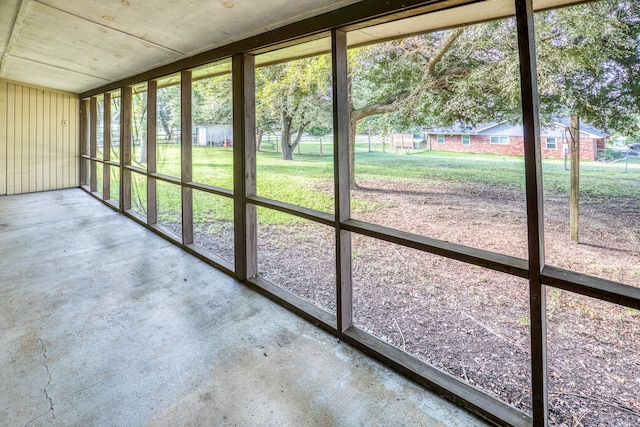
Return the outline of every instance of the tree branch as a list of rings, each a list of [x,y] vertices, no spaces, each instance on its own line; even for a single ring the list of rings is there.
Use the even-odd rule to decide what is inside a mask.
[[[435,69],[437,65],[455,42],[462,34],[467,27],[460,27],[451,31],[451,32],[443,44],[433,57],[429,62],[423,78],[423,81],[427,80],[430,77],[435,77]]]

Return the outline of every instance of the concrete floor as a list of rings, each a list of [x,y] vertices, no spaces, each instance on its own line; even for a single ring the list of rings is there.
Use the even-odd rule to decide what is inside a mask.
[[[0,198],[0,426],[226,426],[401,426],[479,426],[483,422],[400,376],[226,276],[76,189]]]

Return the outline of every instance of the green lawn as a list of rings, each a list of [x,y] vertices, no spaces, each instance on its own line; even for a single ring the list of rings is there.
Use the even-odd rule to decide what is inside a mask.
[[[433,182],[480,183],[524,191],[524,162],[523,157],[453,153],[438,151],[424,151],[413,154],[402,154],[375,152],[358,152],[356,159],[356,176],[358,180],[387,180],[413,182]],[[325,212],[333,212],[334,200],[331,190],[333,186],[333,156],[295,155],[295,161],[284,161],[278,152],[257,152],[257,191],[258,195]],[[585,200],[618,197],[628,198],[637,203],[640,199],[640,157],[636,156],[630,160],[627,172],[624,162],[609,164],[598,162],[581,162],[581,197]],[[232,148],[193,146],[193,169],[194,181],[229,189],[233,189]],[[546,194],[557,196],[569,196],[569,172],[564,170],[563,162],[559,160],[543,160],[543,184]],[[205,218],[224,219],[232,218],[232,204],[220,203],[213,207],[209,203],[196,203],[194,210],[196,222]],[[162,173],[180,177],[180,145],[167,145],[162,147],[163,153]],[[179,200],[174,194],[163,194],[161,190],[157,197],[163,205],[163,211],[180,211]],[[264,209],[260,220],[275,223],[291,221],[290,217]],[[352,200],[352,210],[357,211],[376,209],[379,205],[363,200]],[[144,182],[137,178],[138,189],[133,189],[132,194],[144,195]]]

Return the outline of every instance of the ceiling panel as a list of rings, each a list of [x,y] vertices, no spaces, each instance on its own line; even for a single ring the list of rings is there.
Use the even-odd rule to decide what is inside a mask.
[[[11,56],[47,64],[69,70],[105,79],[114,79],[131,72],[132,63],[137,67],[148,68],[175,58],[177,54],[129,35],[51,8],[33,1],[21,29],[20,34],[11,51]]]
[[[216,1],[206,0],[185,0],[178,2],[171,0],[85,0],[81,1],[57,0],[42,0],[42,2],[88,20],[104,24],[110,27],[166,47],[184,54],[189,54],[219,46],[298,20],[315,15],[353,3],[358,0],[327,1],[323,0],[271,0],[267,1],[245,0]]]
[[[299,0],[292,2],[288,0],[232,0],[228,1],[208,0],[82,0],[0,0],[0,77],[10,78],[53,88],[82,92],[110,81],[118,80],[188,56],[258,34],[277,27],[354,3],[359,0]],[[50,79],[41,73],[42,68],[49,70]],[[20,19],[16,22],[17,11],[22,10]],[[27,63],[35,64],[32,72]],[[61,78],[68,72],[71,78]]]
[[[2,0],[0,3],[0,53],[4,52],[11,36],[11,32],[13,28],[13,23],[17,15],[20,5],[20,0]]]
[[[44,64],[34,62],[14,57],[8,56],[4,76],[5,78],[44,87],[76,93],[78,87],[93,87],[105,84],[109,81],[102,79]]]
[[[25,82],[78,93],[152,69],[210,49],[253,36],[278,27],[355,3],[360,0],[180,0],[0,0],[0,76]],[[491,0],[481,2],[464,13],[440,13],[404,21],[400,26],[396,23],[358,29],[349,35],[350,44],[370,43],[375,40],[397,37],[404,34],[455,25],[473,15],[482,20],[492,15],[512,12],[512,0]],[[290,46],[286,49],[261,55],[258,62],[265,63],[282,60],[292,56],[327,51],[327,39],[309,41],[306,46]],[[534,0],[534,5],[542,8],[575,1],[571,0]]]

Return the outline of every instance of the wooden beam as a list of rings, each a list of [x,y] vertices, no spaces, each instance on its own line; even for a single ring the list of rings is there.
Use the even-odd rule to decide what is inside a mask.
[[[111,94],[107,92],[104,94],[103,103],[103,157],[104,161],[103,168],[103,199],[108,200],[111,198],[110,165],[106,162],[110,161],[111,151]]]
[[[247,196],[247,201],[253,204],[302,218],[332,227],[336,227],[335,216],[326,212],[317,211],[313,209],[287,203],[258,196]]]
[[[18,0],[19,8],[14,20],[9,39],[3,50],[4,50],[0,63],[0,78],[6,74],[7,62],[13,53],[14,46],[18,43],[20,33],[26,19],[31,0]]]
[[[234,201],[235,275],[238,280],[244,281],[255,276],[257,272],[257,219],[256,206],[247,202],[246,196],[256,196],[256,158],[255,135],[255,60],[253,56],[241,54],[232,57],[233,116],[233,137]]]
[[[544,265],[544,233],[540,139],[539,108],[533,8],[532,0],[515,0],[516,17],[520,70],[524,141],[526,196],[527,210],[528,245],[529,266],[531,357],[533,426],[548,426],[547,346],[546,319],[546,295],[545,288],[541,281],[541,272]]]
[[[94,96],[90,98],[89,121],[90,136],[89,155],[92,159],[96,158],[97,154],[97,98]],[[90,181],[89,186],[91,192],[96,192],[97,190],[96,162],[92,160],[90,162]]]
[[[590,276],[575,272],[554,267],[545,266],[543,270],[542,280],[547,284],[558,288],[563,289],[579,294],[640,310],[640,288],[608,280]]]
[[[89,137],[88,132],[88,100],[82,99],[80,102],[80,130],[79,135],[80,153],[81,157],[80,162],[80,185],[85,186],[89,184],[88,177],[88,163],[84,156],[88,156],[87,143]],[[58,124],[54,119],[54,125]]]
[[[192,182],[192,74],[191,70],[181,71],[181,182]],[[185,186],[181,186],[182,202],[182,238],[183,244],[187,245],[193,243],[193,204],[192,189]]]
[[[193,182],[187,182],[181,184],[187,186],[193,189],[207,193],[215,195],[232,199],[234,196],[234,191],[226,188],[217,187],[205,184]],[[158,174],[153,175],[157,176]]]
[[[532,427],[531,417],[523,412],[493,396],[488,395],[477,388],[446,372],[422,361],[402,350],[354,326],[341,335],[342,340],[398,371],[407,377],[440,395],[499,426]]]
[[[150,80],[147,84],[147,128],[146,132],[147,138],[147,170],[149,175],[147,178],[147,223],[152,225],[157,223],[157,181],[150,175],[156,173],[157,169],[157,80]]]
[[[241,54],[253,54],[275,46],[283,46],[300,43],[302,37],[311,40],[326,36],[330,30],[348,26],[354,28],[360,24],[366,26],[387,22],[410,16],[477,2],[479,0],[386,0],[378,2],[358,2],[348,6],[300,21],[217,48],[138,74],[122,80],[116,81],[80,94],[83,98],[115,89],[122,86],[131,85],[144,81],[161,77],[211,62]]]
[[[500,272],[520,277],[525,279],[529,277],[528,262],[524,260],[506,255],[487,251],[450,242],[444,241],[361,221],[351,219],[342,222],[342,229],[381,240],[448,258]]]
[[[7,157],[7,137],[8,125],[7,108],[9,100],[7,92],[8,84],[4,81],[0,81],[0,171],[0,196],[7,194],[7,161],[9,160]]]
[[[571,156],[570,179],[571,183],[570,188],[570,235],[571,241],[578,243],[579,239],[579,196],[580,152],[580,140],[579,119],[577,114],[571,114],[570,119],[570,129],[569,127]]]
[[[333,96],[334,170],[335,209],[336,221],[335,233],[336,245],[336,279],[337,327],[340,334],[347,330],[353,324],[351,242],[351,233],[342,228],[342,223],[350,219],[349,145],[348,69],[347,60],[347,41],[345,31],[332,30],[331,34],[332,52],[332,92]]]
[[[246,283],[254,289],[297,315],[302,317],[317,326],[333,334],[336,334],[335,326],[336,322],[335,316],[325,311],[311,302],[302,298],[278,285],[271,282],[263,277],[258,276],[253,278],[248,279]]]
[[[121,89],[121,104],[120,113],[121,111],[120,124],[121,128],[120,133],[120,170],[121,174],[120,185],[121,185],[120,192],[120,210],[122,213],[131,209],[131,171],[126,167],[131,165],[132,109],[132,86],[126,86]]]

